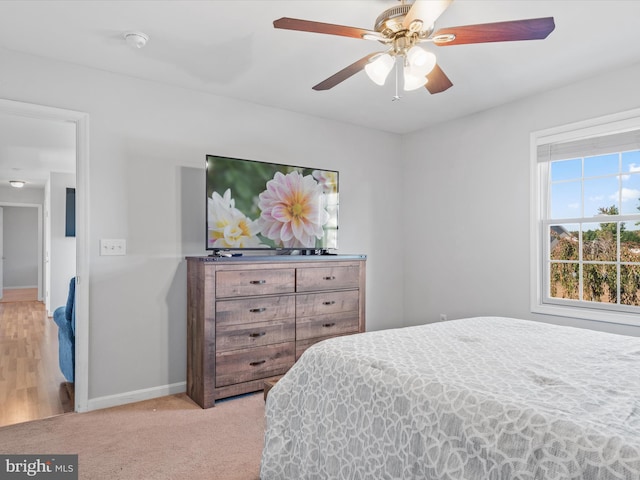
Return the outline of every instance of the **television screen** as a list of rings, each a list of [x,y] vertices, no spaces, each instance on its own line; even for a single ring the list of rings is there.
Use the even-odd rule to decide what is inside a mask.
[[[321,250],[337,249],[338,211],[338,171],[325,170],[207,155],[206,160],[206,250],[256,249]]]

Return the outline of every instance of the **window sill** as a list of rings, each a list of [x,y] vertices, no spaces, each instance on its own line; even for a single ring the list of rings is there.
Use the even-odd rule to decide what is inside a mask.
[[[538,304],[531,307],[532,313],[589,320],[609,323],[636,326],[640,326],[640,319],[637,313],[628,313],[608,311],[570,306],[550,304]]]

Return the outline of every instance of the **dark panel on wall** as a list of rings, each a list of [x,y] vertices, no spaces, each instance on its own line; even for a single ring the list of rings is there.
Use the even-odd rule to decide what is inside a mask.
[[[75,237],[75,188],[66,188],[66,204],[65,227],[65,237]]]

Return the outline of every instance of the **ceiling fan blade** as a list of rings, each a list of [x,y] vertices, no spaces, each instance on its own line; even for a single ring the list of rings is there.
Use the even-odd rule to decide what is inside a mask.
[[[355,27],[331,24],[305,20],[283,17],[273,22],[275,28],[326,34],[343,36],[362,39],[366,36],[370,37],[375,40],[384,38],[379,33],[374,31]]]
[[[543,39],[547,37],[554,29],[555,25],[553,17],[511,21],[443,28],[434,33],[432,37],[435,44],[439,46],[509,41]],[[447,40],[445,36],[455,35],[454,40]],[[439,36],[444,39],[439,41]]]
[[[450,80],[438,65],[436,64],[432,71],[426,76],[428,81],[425,87],[431,94],[441,93],[442,92],[453,86],[452,82]]]
[[[375,52],[364,57],[316,85],[312,88],[317,91],[326,90],[330,89],[362,70],[363,70],[371,58],[379,54],[381,52]]]
[[[453,0],[415,0],[413,5],[405,17],[403,22],[403,26],[408,29],[411,23],[417,20],[422,20],[424,28],[430,27],[441,15],[449,7]]]

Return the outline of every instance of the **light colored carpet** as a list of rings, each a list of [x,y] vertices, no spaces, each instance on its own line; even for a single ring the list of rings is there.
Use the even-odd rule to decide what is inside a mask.
[[[262,392],[217,402],[215,407],[203,410],[183,394],[170,396],[122,406],[85,413],[72,413],[46,419],[0,428],[0,451],[4,454],[79,454],[79,479],[123,479],[257,480],[264,436],[264,401]]]

